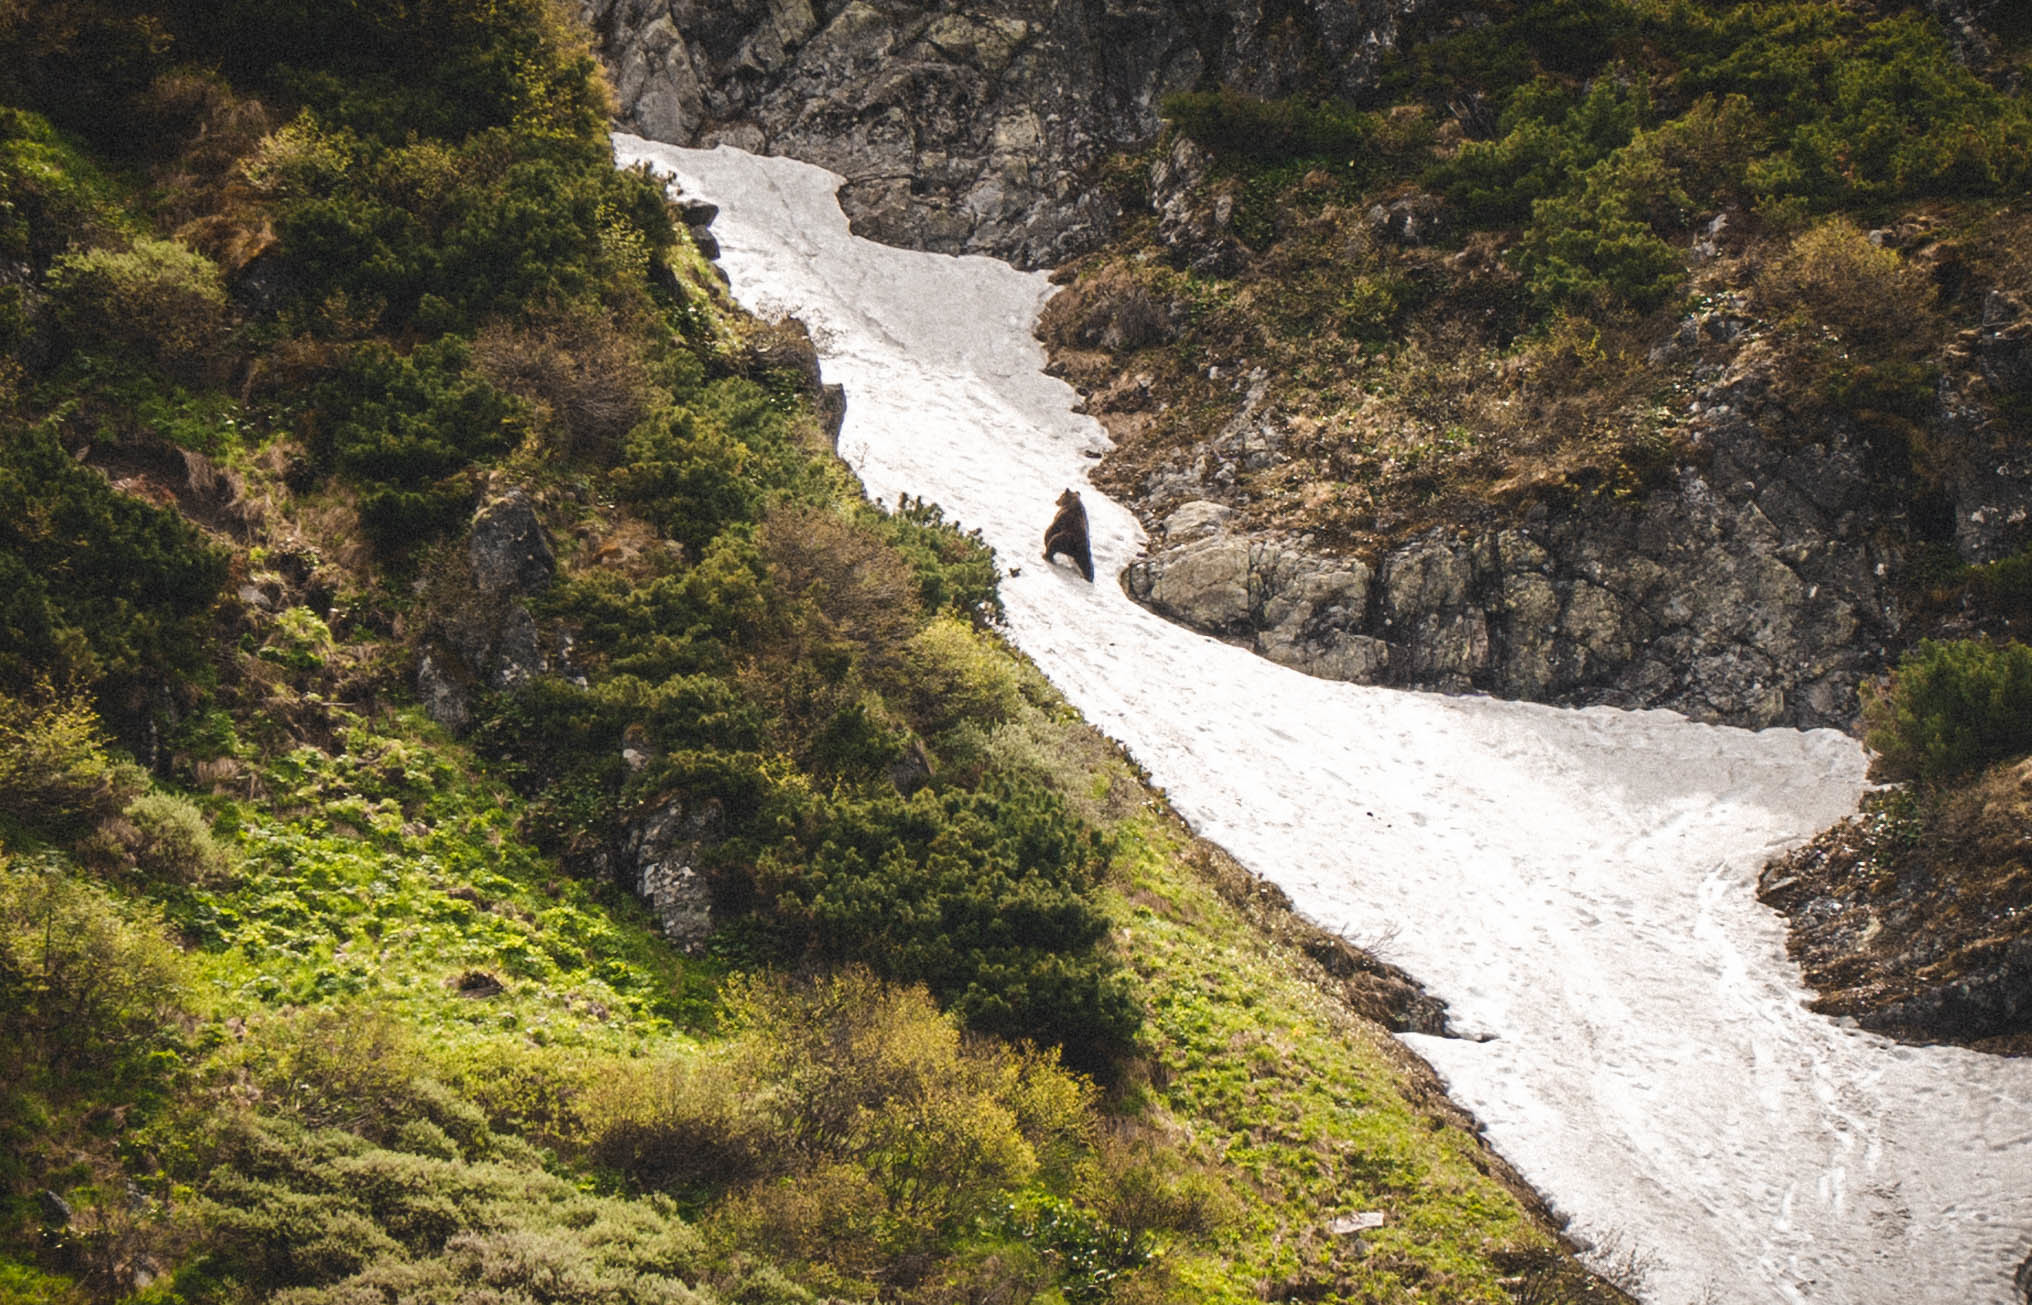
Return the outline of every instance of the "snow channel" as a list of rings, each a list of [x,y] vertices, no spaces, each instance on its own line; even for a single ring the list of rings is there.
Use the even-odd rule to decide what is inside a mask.
[[[2017,1300],[2011,1277],[2032,1239],[2032,1062],[1896,1044],[1809,1013],[1776,916],[1754,902],[1753,881],[1764,860],[1852,811],[1865,783],[1860,748],[1838,732],[1746,731],[1695,724],[1668,712],[1576,711],[1318,681],[1163,621],[1130,602],[1113,580],[1143,544],[1134,517],[1087,485],[1085,472],[1108,438],[1044,367],[1031,327],[1052,287],[994,260],[904,252],[852,237],[833,196],[840,178],[797,161],[688,150],[617,136],[621,163],[646,162],[721,208],[714,227],[735,294],[758,315],[800,317],[849,400],[840,448],[878,502],[919,494],[985,535],[1010,575],[1003,587],[1011,636],[1092,722],[1125,744],[1202,833],[1287,891],[1304,913],[1358,941],[1373,940],[1450,1004],[1454,1025],[1482,1039],[1407,1038],[1483,1123],[1492,1142],[1582,1231],[1648,1259],[1647,1300],[1979,1305]],[[1099,584],[1039,558],[1054,498],[1068,485],[1084,490]]]

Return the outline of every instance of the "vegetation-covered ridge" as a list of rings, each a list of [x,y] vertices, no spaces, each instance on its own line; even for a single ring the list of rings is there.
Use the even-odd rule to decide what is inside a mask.
[[[825,443],[807,345],[735,312],[651,179],[612,168],[603,83],[577,32],[550,0],[421,0],[413,5],[90,0],[0,13],[0,926],[0,1299],[43,1302],[666,1302],[1610,1299],[1420,1068],[1346,1003],[1358,961],[1270,936],[1136,775],[996,636],[994,559],[930,505],[869,506]],[[671,827],[715,922],[689,953],[672,946],[616,869]],[[1383,1224],[1356,1237],[1333,1231],[1336,1216],[1376,1211]]]
[[[2018,86],[2027,47],[2022,21],[1997,7],[1986,62],[1971,68],[1923,6],[1838,0],[1702,5],[1665,0],[1502,0],[1413,19],[1366,102],[1260,101],[1222,90],[1172,96],[1166,138],[1113,173],[1129,211],[1148,215],[1110,249],[1074,265],[1045,329],[1059,368],[1083,387],[1122,445],[1100,477],[1133,500],[1176,451],[1211,441],[1248,391],[1252,411],[1277,413],[1288,432],[1271,459],[1246,459],[1214,493],[1233,498],[1245,519],[1365,557],[1430,528],[1467,529],[1635,501],[1702,456],[1687,409],[1720,345],[1763,341],[1780,400],[1796,407],[1804,441],[1830,420],[1861,422],[1879,456],[1908,466],[1913,513],[1936,529],[1943,468],[1920,433],[1958,334],[1980,324],[1990,292],[2021,288],[2029,250],[2022,196],[2032,159],[2032,102]],[[1717,331],[1664,349],[1683,320]]]

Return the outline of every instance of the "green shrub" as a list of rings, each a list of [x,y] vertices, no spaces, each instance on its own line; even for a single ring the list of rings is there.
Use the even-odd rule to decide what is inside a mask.
[[[900,496],[895,512],[880,515],[889,537],[917,573],[922,606],[930,612],[951,611],[982,621],[997,621],[1004,615],[998,590],[999,574],[994,555],[978,530],[962,531],[957,523],[948,522],[940,506],[909,495]]]
[[[1926,641],[1900,663],[1887,688],[1865,695],[1866,742],[1876,752],[1871,773],[1888,780],[1945,778],[2032,750],[2032,648],[2016,642]]]
[[[210,825],[198,808],[186,798],[156,790],[138,797],[126,807],[122,815],[134,831],[130,848],[143,872],[153,878],[186,885],[204,884],[220,879],[230,866],[227,857],[212,836]]]
[[[624,442],[623,463],[615,478],[622,492],[663,534],[684,544],[696,557],[729,525],[754,519],[763,492],[753,451],[722,424],[690,408],[665,409],[631,431]]]
[[[865,1273],[886,1257],[925,1250],[1000,1206],[1037,1168],[1039,1152],[1092,1133],[1091,1089],[1043,1057],[968,1037],[922,988],[892,986],[857,966],[810,982],[757,978],[736,981],[728,990],[728,1020],[735,1038],[713,1061],[684,1060],[643,1072],[636,1085],[620,1094],[602,1130],[605,1148],[619,1141],[635,1181],[705,1182],[739,1191],[723,1219],[777,1254]]]
[[[804,835],[764,851],[754,873],[785,945],[832,961],[863,961],[891,980],[925,983],[976,1029],[1063,1048],[1070,1064],[1099,1071],[1133,1030],[1138,1016],[1099,949],[1107,928],[1094,896],[1107,857],[1101,836],[1082,827],[1055,795],[1022,780],[998,779],[976,792],[924,790],[906,799],[892,792],[865,798],[837,795],[821,799],[806,817]]]
[[[964,621],[948,616],[937,618],[911,639],[906,654],[910,672],[905,678],[912,721],[924,736],[935,738],[966,722],[988,728],[1014,717],[1023,706],[1022,682],[1012,655]]]
[[[2032,114],[2023,95],[2005,96],[1957,61],[1934,22],[1916,13],[1898,13],[1875,19],[1865,10],[1829,2],[1780,6],[1736,5],[1703,16],[1681,36],[1705,57],[1689,58],[1686,80],[1691,89],[1742,93],[1775,121],[1778,146],[1751,168],[1752,183],[1762,195],[1799,197],[1815,208],[1876,204],[1924,195],[2007,195],[2022,187],[2032,161]]]
[[[1264,100],[1223,87],[1215,91],[1175,93],[1164,98],[1160,112],[1177,130],[1218,156],[1264,164],[1314,159],[1348,163],[1365,157],[1377,129],[1374,117],[1341,104],[1290,99]]]
[[[76,350],[114,359],[147,358],[171,375],[188,379],[199,378],[223,342],[226,318],[226,297],[220,270],[208,259],[172,241],[140,236],[126,249],[94,249],[60,255],[52,262],[47,279],[53,316],[69,345]]]
[[[1538,200],[1518,260],[1534,296],[1548,307],[1576,306],[1606,309],[1624,303],[1645,311],[1661,303],[1682,280],[1686,271],[1681,256],[1644,222],[1630,215],[1627,194],[1585,186],[1577,193],[1565,193]]]
[[[0,1082],[47,1069],[60,1077],[74,1076],[106,1090],[147,1069],[146,1053],[171,1042],[185,984],[184,966],[156,920],[121,904],[100,888],[69,875],[54,864],[0,859],[0,1027],[11,1053],[0,1067]]]
[[[544,1171],[533,1155],[513,1162],[477,1163],[378,1147],[338,1128],[309,1128],[284,1118],[242,1114],[219,1119],[209,1146],[196,1157],[206,1165],[190,1215],[202,1239],[208,1272],[263,1298],[321,1305],[392,1298],[451,1305],[482,1291],[500,1299],[582,1305],[598,1302],[704,1305],[679,1279],[696,1275],[702,1257],[700,1238],[664,1204],[589,1196],[567,1180]]]
[[[1565,192],[1582,173],[1627,143],[1652,117],[1649,84],[1640,78],[1627,83],[1615,77],[1602,76],[1583,94],[1577,95],[1560,83],[1544,78],[1517,89],[1502,117],[1501,134],[1491,141],[1469,141],[1431,177],[1472,222],[1487,224],[1516,223],[1530,216],[1533,203]]]
[[[363,133],[396,143],[414,134],[457,140],[490,127],[513,127],[534,137],[588,137],[604,130],[608,105],[585,34],[554,0],[432,0],[396,6],[333,6],[313,0],[175,0],[166,5],[189,57],[217,60],[233,80],[284,90]]]
[[[405,356],[378,342],[356,350],[338,376],[321,388],[319,400],[327,426],[319,451],[334,469],[361,487],[361,521],[383,555],[399,556],[460,526],[476,500],[475,464],[513,448],[523,436],[529,415],[524,404],[494,387],[470,365],[470,349],[463,341],[449,339],[420,346]]]
[[[99,689],[101,702],[134,716],[134,702],[175,683],[203,682],[209,673],[206,615],[226,576],[226,558],[181,516],[114,491],[104,476],[75,462],[47,429],[0,429],[0,689],[23,690],[47,674]]]
[[[72,840],[117,811],[146,784],[138,769],[116,760],[109,752],[98,718],[81,694],[59,696],[47,691],[27,698],[0,693],[0,820],[14,831],[56,841]]]
[[[43,117],[16,108],[0,107],[0,255],[42,267],[73,242],[88,243],[115,235],[109,228],[118,210],[113,186],[89,154],[64,139]]]

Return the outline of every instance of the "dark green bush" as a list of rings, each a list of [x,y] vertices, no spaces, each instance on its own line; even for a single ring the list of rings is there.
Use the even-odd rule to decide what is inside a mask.
[[[1671,32],[1690,52],[1684,81],[1690,90],[1744,95],[1775,122],[1778,147],[1751,169],[1759,193],[1800,197],[1819,209],[1844,204],[1875,204],[1915,196],[2009,194],[2022,186],[2032,161],[2032,114],[2023,95],[2006,96],[1959,64],[1933,20],[1909,11],[1874,19],[1867,10],[1833,2],[1777,6],[1740,4],[1719,11],[1680,5]]]
[[[117,358],[133,357],[149,360],[172,376],[196,380],[224,341],[226,297],[220,270],[211,261],[172,241],[142,237],[124,249],[93,249],[60,255],[51,265],[47,280],[53,317],[71,349]]]
[[[1431,178],[1473,223],[1512,224],[1527,218],[1534,202],[1565,192],[1589,168],[1627,143],[1652,117],[1648,82],[1603,76],[1581,95],[1556,82],[1544,78],[1517,89],[1501,119],[1499,136],[1491,141],[1470,141]]]
[[[921,602],[927,612],[949,611],[985,621],[999,620],[1003,613],[998,587],[999,576],[994,554],[977,529],[962,531],[958,524],[947,521],[940,506],[909,495],[900,496],[895,512],[881,515],[890,539],[918,574]]]
[[[479,460],[511,450],[524,435],[529,416],[526,405],[492,386],[470,363],[469,345],[449,338],[402,354],[377,341],[356,351],[336,378],[321,388],[319,398],[326,424],[318,451],[332,468],[361,488],[361,520],[380,551],[396,557],[463,524],[476,499],[477,487],[470,473]]]
[[[139,870],[152,878],[169,883],[188,885],[202,884],[222,878],[230,865],[228,859],[213,837],[210,825],[198,808],[186,798],[159,791],[144,794],[129,803],[121,814],[126,825],[133,831],[128,841]]]
[[[1540,199],[1532,207],[1532,217],[1517,258],[1534,296],[1548,307],[1572,305],[1603,310],[1624,303],[1645,311],[1661,303],[1685,276],[1684,260],[1635,210],[1644,197],[1636,189],[1616,184],[1613,159],[1595,166],[1579,188]]]
[[[606,100],[585,36],[565,9],[551,0],[431,0],[399,5],[334,5],[315,0],[176,0],[158,7],[169,15],[186,57],[218,62],[234,81],[289,92],[350,127],[392,143],[416,134],[457,140],[490,127],[513,127],[532,135],[586,138],[605,130]]]
[[[1346,164],[1364,157],[1377,130],[1373,117],[1345,105],[1289,99],[1265,100],[1223,88],[1214,91],[1176,93],[1163,99],[1161,113],[1176,129],[1219,157],[1261,164],[1306,160],[1324,160]]]
[[[1877,753],[1871,773],[1888,780],[1946,778],[2032,750],[2032,648],[2016,642],[1927,641],[1901,661],[1887,689],[1865,695],[1866,742]]]
[[[148,699],[172,685],[202,682],[208,677],[207,614],[227,575],[226,558],[179,515],[116,492],[102,475],[75,462],[47,429],[0,428],[0,688],[22,691],[50,674],[97,687],[103,715],[122,722],[133,722]]]
[[[723,424],[688,407],[658,412],[629,434],[624,443],[624,463],[616,478],[624,494],[666,535],[681,542],[697,557],[726,526],[755,518],[763,495],[752,450]]]
[[[802,821],[804,834],[765,851],[755,874],[786,945],[834,961],[860,960],[898,982],[924,982],[977,1029],[1063,1047],[1071,1064],[1097,1068],[1134,1030],[1136,1013],[1099,951],[1107,924],[1093,897],[1107,858],[1099,835],[1082,827],[1057,797],[1026,782],[1001,781],[975,792],[924,790],[907,799],[896,794],[820,798]]]

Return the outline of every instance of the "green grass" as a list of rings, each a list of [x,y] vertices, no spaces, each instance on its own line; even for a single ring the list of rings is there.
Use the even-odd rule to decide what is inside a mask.
[[[1242,1183],[1245,1213],[1225,1234],[1179,1248],[1172,1270],[1207,1301],[1254,1300],[1265,1286],[1333,1300],[1441,1299],[1458,1302],[1511,1300],[1500,1280],[1551,1241],[1491,1171],[1491,1158],[1474,1135],[1414,1104],[1435,1089],[1380,1026],[1359,1019],[1305,977],[1311,962],[1268,939],[1187,865],[1184,835],[1152,814],[1123,833],[1123,884],[1111,907],[1134,987],[1147,1012],[1140,1050],[1150,1063],[1149,1103],[1185,1129],[1199,1158]],[[1325,1227],[1336,1215],[1382,1211],[1384,1227],[1353,1238],[1336,1238]]]
[[[174,917],[200,949],[203,972],[226,1007],[337,1004],[368,1006],[447,1036],[512,1031],[534,1042],[596,1045],[617,1049],[676,1027],[696,1028],[709,1021],[719,967],[682,961],[656,935],[643,907],[618,889],[565,876],[517,835],[514,803],[505,789],[467,773],[432,724],[404,714],[373,726],[361,721],[342,733],[343,750],[329,755],[307,746],[284,754],[261,770],[265,802],[232,802],[224,817],[237,827],[238,882],[220,891],[196,891],[175,906]],[[498,994],[472,996],[477,975],[501,985]]]

